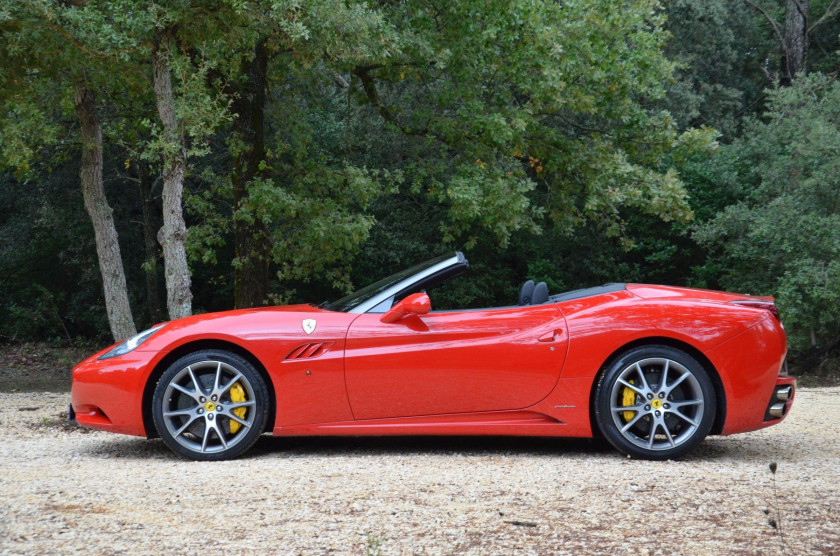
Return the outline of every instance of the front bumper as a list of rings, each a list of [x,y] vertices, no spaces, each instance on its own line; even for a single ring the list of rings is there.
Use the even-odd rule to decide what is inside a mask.
[[[142,406],[143,394],[146,382],[158,353],[136,351],[110,359],[100,360],[95,355],[78,364],[73,371],[70,414],[78,424],[93,429],[138,436],[147,436],[143,421]]]

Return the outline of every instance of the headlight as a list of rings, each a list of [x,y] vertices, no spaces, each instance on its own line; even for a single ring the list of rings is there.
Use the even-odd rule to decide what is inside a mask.
[[[149,338],[167,323],[164,323],[144,331],[126,340],[110,350],[98,358],[100,360],[116,357],[130,352],[135,349]]]

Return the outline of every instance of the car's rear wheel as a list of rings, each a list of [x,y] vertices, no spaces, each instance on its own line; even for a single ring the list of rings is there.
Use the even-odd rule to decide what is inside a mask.
[[[668,346],[644,346],[627,351],[614,361],[603,374],[597,388],[595,403],[596,420],[603,435],[617,449],[634,457],[657,460],[678,458],[693,450],[709,433],[715,418],[716,402],[714,387],[708,373],[700,363],[687,353]]]
[[[254,444],[265,428],[269,407],[269,398],[265,382],[251,363],[235,354],[219,350],[203,350],[186,355],[172,364],[161,377],[154,392],[152,412],[155,425],[159,434],[168,447],[179,454],[195,460],[217,460],[233,458],[243,453]]]

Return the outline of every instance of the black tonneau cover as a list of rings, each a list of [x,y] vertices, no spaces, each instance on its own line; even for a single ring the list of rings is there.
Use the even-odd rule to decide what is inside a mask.
[[[554,303],[571,300],[594,296],[606,293],[610,293],[618,291],[626,290],[626,283],[610,283],[599,286],[575,290],[550,296],[549,301]]]

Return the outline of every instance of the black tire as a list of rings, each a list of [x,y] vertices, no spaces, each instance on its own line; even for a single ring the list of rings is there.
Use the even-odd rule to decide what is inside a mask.
[[[596,421],[604,437],[618,450],[633,457],[654,460],[676,459],[687,454],[703,441],[710,431],[715,418],[716,404],[715,390],[709,374],[699,362],[687,353],[669,346],[651,345],[629,350],[610,363],[603,373],[597,386],[594,403]],[[665,374],[665,385],[661,383]]]
[[[180,455],[193,460],[212,461],[235,458],[249,449],[264,431],[269,413],[269,394],[264,380],[251,363],[236,354],[221,350],[202,350],[187,355],[174,362],[162,375],[155,389],[152,402],[152,414],[158,433],[167,446]]]

